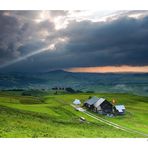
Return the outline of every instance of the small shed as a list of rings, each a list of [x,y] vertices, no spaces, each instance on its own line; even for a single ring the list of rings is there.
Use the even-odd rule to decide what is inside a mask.
[[[78,105],[82,104],[81,103],[81,101],[77,99],[76,98],[73,102],[73,104]]]
[[[125,114],[125,111],[126,109],[124,105],[115,105],[114,107],[114,111],[116,115],[121,115]]]

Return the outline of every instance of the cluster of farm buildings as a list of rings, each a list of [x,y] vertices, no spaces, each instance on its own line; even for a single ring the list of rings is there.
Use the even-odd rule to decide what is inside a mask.
[[[92,97],[83,103],[83,106],[90,110],[100,114],[109,115],[113,114],[116,115],[121,115],[125,114],[125,106],[123,105],[114,105],[105,99],[103,98],[99,98],[95,96]],[[73,103],[78,105],[79,104],[81,103],[77,98]]]

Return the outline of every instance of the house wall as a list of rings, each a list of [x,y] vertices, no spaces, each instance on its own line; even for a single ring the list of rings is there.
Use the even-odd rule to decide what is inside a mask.
[[[98,112],[99,111],[101,110],[101,106],[99,106],[96,108]]]

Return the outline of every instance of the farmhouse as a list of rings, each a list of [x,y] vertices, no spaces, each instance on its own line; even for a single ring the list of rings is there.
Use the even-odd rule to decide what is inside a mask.
[[[95,112],[103,114],[106,114],[113,113],[113,105],[109,102],[103,98],[99,98],[94,96],[95,97],[93,97],[85,102],[84,101],[84,106],[90,109]]]
[[[125,114],[125,106],[123,105],[115,105],[114,107],[114,111],[116,115],[121,115]]]

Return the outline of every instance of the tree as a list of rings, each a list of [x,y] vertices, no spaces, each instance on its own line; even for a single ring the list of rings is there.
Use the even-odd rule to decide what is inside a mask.
[[[75,90],[70,87],[69,87],[65,89],[67,90],[66,91],[70,93],[75,93]]]

